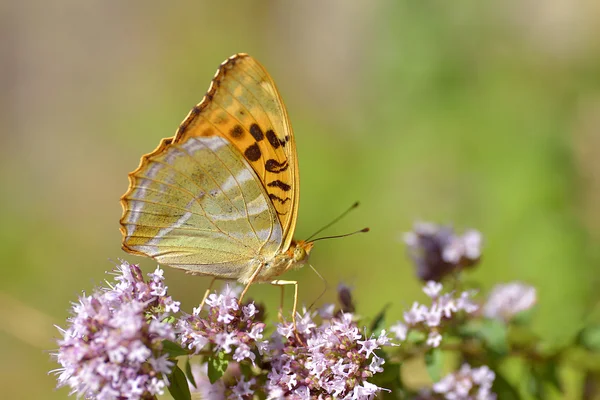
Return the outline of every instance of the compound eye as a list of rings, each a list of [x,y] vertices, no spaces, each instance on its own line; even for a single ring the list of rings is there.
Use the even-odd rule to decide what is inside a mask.
[[[297,247],[295,250],[295,257],[294,257],[296,261],[300,261],[305,259],[307,255],[307,254],[304,248],[300,247]]]

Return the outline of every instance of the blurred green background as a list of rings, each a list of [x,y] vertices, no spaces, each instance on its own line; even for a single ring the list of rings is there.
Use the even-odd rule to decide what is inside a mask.
[[[127,189],[127,173],[164,137],[171,136],[191,107],[201,99],[219,63],[236,52],[248,52],[264,64],[275,79],[288,108],[296,136],[301,174],[302,197],[296,238],[303,239],[359,199],[363,205],[329,231],[342,234],[369,225],[372,233],[317,243],[311,261],[330,286],[320,303],[334,300],[337,282],[353,285],[360,315],[372,316],[389,302],[389,323],[401,317],[404,308],[423,296],[399,238],[418,219],[481,229],[486,241],[482,266],[471,275],[487,288],[497,281],[522,280],[538,286],[540,305],[535,328],[552,342],[568,341],[599,299],[600,165],[600,5],[596,0],[421,1],[273,1],[207,2],[31,0],[0,4],[0,123],[2,128],[0,253],[3,266],[0,281],[0,397],[10,399],[66,399],[68,389],[54,390],[55,377],[46,372],[57,367],[49,355],[58,336],[53,324],[64,326],[71,300],[104,280],[118,257],[141,264],[148,273],[156,263],[120,251],[120,197]],[[199,302],[209,280],[169,269],[166,274],[171,295],[183,301],[186,311]],[[325,285],[307,268],[284,276],[299,280],[301,301],[310,305]],[[250,294],[276,310],[279,289],[259,284]],[[580,398],[577,372],[563,371],[569,377],[566,398]]]

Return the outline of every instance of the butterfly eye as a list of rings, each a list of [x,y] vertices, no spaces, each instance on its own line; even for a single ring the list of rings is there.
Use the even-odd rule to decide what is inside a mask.
[[[298,262],[306,259],[308,255],[304,247],[301,247],[299,246],[295,248],[294,255],[294,261]]]

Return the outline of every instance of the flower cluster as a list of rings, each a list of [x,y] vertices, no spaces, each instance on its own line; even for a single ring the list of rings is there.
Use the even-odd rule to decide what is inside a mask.
[[[489,296],[487,301],[483,307],[483,315],[488,318],[498,319],[508,321],[517,314],[533,307],[537,301],[536,290],[534,287],[518,282],[513,282],[505,284],[499,284],[495,286]]]
[[[395,333],[398,340],[405,340],[409,329],[417,329],[428,333],[427,344],[432,347],[438,347],[442,339],[439,329],[445,320],[452,318],[453,314],[463,311],[469,314],[473,313],[478,310],[478,305],[472,300],[473,292],[467,291],[463,292],[456,298],[453,293],[440,294],[443,288],[443,284],[432,281],[428,281],[423,289],[424,293],[431,298],[431,305],[429,306],[415,302],[410,310],[404,313],[404,323],[399,322],[393,326],[390,330]]]
[[[482,236],[477,230],[469,230],[461,236],[455,234],[454,230],[450,227],[439,226],[431,223],[415,223],[413,231],[404,234],[404,239],[409,255],[417,267],[417,276],[424,281],[432,280],[437,281],[459,269],[473,266],[479,261],[481,254]]]
[[[258,346],[262,346],[263,329],[266,325],[262,322],[255,321],[258,311],[253,302],[243,306],[238,305],[237,290],[227,286],[221,294],[212,293],[206,300],[208,307],[208,314],[205,318],[200,316],[201,311],[200,307],[194,309],[192,315],[186,315],[180,319],[177,325],[178,331],[178,338],[182,346],[191,350],[197,355],[204,349],[212,345],[211,350],[215,352],[222,352],[226,354],[231,354],[234,361],[240,362],[246,359],[254,362],[256,356],[254,351]]]
[[[433,385],[433,392],[443,395],[445,399],[452,400],[492,400],[496,399],[496,395],[490,391],[496,375],[486,366],[482,366],[478,368],[473,368],[467,364],[463,364],[459,371],[448,375],[438,382]]]
[[[136,266],[123,262],[117,269],[115,284],[109,284],[108,288],[98,289],[90,296],[82,295],[72,309],[72,316],[66,329],[60,329],[63,338],[58,340],[59,350],[53,355],[63,368],[57,370],[59,387],[69,385],[71,392],[87,398],[104,399],[140,399],[163,393],[170,373],[174,364],[163,351],[163,340],[175,340],[175,330],[166,320],[179,310],[179,304],[167,295],[167,288],[163,282],[163,271],[158,268],[151,274],[148,282],[144,281],[141,270]]]
[[[269,398],[274,399],[286,398],[291,399],[327,398],[350,399],[372,399],[381,388],[367,381],[370,377],[383,370],[384,359],[374,352],[382,346],[390,345],[390,341],[384,330],[378,337],[372,336],[367,339],[360,332],[350,313],[343,313],[333,316],[333,307],[326,307],[320,314],[322,321],[319,325],[314,321],[315,313],[304,312],[302,316],[298,314],[297,332],[291,323],[279,324],[276,332],[271,339],[269,347],[266,351],[266,357],[271,363],[271,369],[268,375],[267,387]]]

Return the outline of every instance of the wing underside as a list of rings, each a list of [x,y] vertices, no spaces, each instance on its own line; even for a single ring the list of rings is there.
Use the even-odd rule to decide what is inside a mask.
[[[182,143],[172,143],[171,139],[165,139],[155,151],[143,158],[139,168],[130,175],[130,188],[122,199],[124,213],[121,219],[124,249],[132,253],[150,256],[162,264],[184,269],[190,272],[225,278],[237,279],[248,274],[248,268],[254,268],[257,258],[275,254],[282,245],[283,234],[277,213],[254,170],[231,143],[219,136],[190,138]]]

